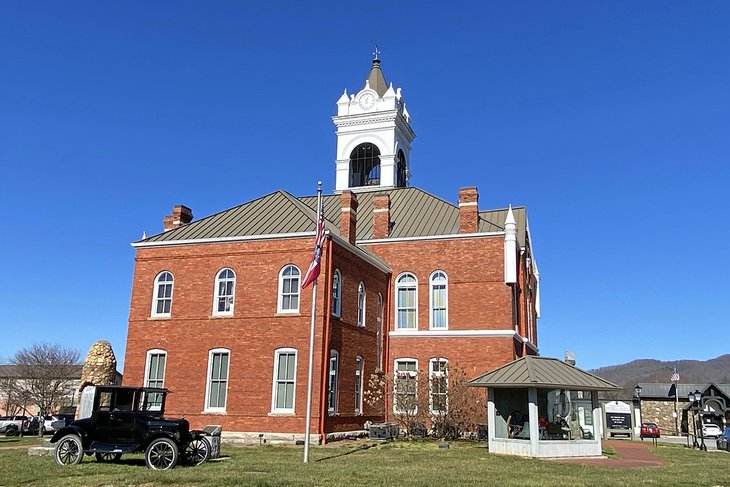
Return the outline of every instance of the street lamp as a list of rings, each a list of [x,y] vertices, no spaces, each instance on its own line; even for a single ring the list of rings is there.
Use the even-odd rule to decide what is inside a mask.
[[[696,391],[688,393],[688,398],[691,404],[693,415],[693,420],[695,432],[693,444],[693,448],[697,447],[701,450],[708,451],[704,440],[704,436],[701,429],[702,428],[701,405],[702,394],[697,389]],[[697,442],[697,419],[699,416],[700,429],[699,433],[701,444]]]
[[[641,407],[641,393],[642,389],[640,385],[637,384],[634,389],[634,394],[637,399],[638,399],[639,411],[639,419],[638,423],[639,429],[639,435],[641,435],[641,426],[643,419]]]
[[[641,425],[643,421],[642,411],[641,406],[641,394],[642,388],[641,386],[637,384],[634,389],[634,394],[637,399],[638,399],[639,411],[639,429],[641,430]]]

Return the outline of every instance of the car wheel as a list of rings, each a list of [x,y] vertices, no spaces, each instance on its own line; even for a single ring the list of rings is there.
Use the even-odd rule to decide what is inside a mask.
[[[171,469],[177,464],[179,455],[178,448],[174,441],[168,438],[158,438],[150,443],[145,452],[145,461],[148,468],[159,470]]]
[[[211,456],[211,446],[207,439],[203,437],[199,437],[189,442],[185,449],[185,460],[188,465],[197,466],[208,461]]]
[[[98,452],[94,454],[96,459],[99,462],[105,463],[116,462],[120,460],[122,455],[121,453],[107,452]]]
[[[18,429],[16,428],[10,428],[5,431],[5,436],[8,437],[13,437],[18,435]]]
[[[81,439],[78,435],[72,434],[68,434],[60,439],[56,445],[54,452],[54,457],[57,464],[62,465],[75,465],[81,463],[83,456],[83,451]]]

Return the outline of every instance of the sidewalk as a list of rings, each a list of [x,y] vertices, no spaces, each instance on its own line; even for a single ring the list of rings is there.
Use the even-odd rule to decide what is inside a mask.
[[[576,463],[617,468],[626,468],[643,467],[662,466],[667,463],[649,452],[649,448],[652,446],[652,442],[640,442],[625,440],[604,440],[602,444],[613,449],[619,457],[618,459],[608,458],[562,459],[557,461],[569,463]]]

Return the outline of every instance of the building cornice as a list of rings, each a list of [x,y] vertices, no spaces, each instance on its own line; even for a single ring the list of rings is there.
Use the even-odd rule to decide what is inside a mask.
[[[134,248],[157,247],[202,244],[227,243],[255,241],[281,239],[293,239],[311,237],[315,236],[316,232],[311,231],[309,232],[300,232],[277,234],[242,236],[222,237],[191,239],[173,240],[142,242],[134,242],[130,244]]]
[[[456,234],[443,235],[421,236],[412,237],[392,238],[359,240],[356,242],[358,245],[383,244],[429,240],[443,240],[456,239],[505,236],[503,231],[498,232],[484,232]]]

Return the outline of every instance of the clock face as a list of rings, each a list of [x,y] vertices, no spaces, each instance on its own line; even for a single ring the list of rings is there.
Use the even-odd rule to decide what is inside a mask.
[[[375,104],[375,96],[371,93],[365,93],[359,98],[358,103],[361,109],[366,110],[372,108]]]

